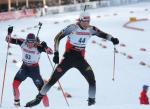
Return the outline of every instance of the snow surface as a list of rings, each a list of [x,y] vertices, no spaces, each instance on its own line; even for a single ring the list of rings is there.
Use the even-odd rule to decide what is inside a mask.
[[[101,39],[97,37],[94,37],[89,40],[86,50],[86,58],[89,63],[92,67],[95,74],[97,84],[96,105],[89,107],[87,106],[88,90],[88,85],[85,79],[81,75],[79,71],[73,68],[68,71],[60,80],[61,83],[65,91],[71,94],[73,98],[67,98],[70,106],[68,107],[63,97],[62,92],[57,90],[57,85],[51,88],[48,94],[50,102],[50,108],[53,109],[149,109],[150,106],[139,105],[139,97],[143,84],[150,85],[150,50],[149,46],[150,38],[150,21],[144,21],[131,24],[129,25],[145,29],[141,31],[127,29],[122,27],[129,19],[131,17],[136,17],[137,19],[146,18],[150,19],[150,3],[146,2],[133,5],[123,6],[117,7],[101,8],[92,10],[88,10],[90,11],[92,19],[90,24],[98,27],[102,30],[114,36],[119,38],[121,44],[127,45],[124,47],[120,45],[116,46],[119,53],[116,54],[116,64],[115,81],[112,81],[113,59],[113,46],[111,42],[107,41],[106,42]],[[0,79],[0,89],[2,86],[4,68],[6,57],[6,52],[7,44],[4,40],[7,33],[8,25],[13,25],[14,27],[13,37],[18,37],[25,38],[28,33],[31,32],[37,34],[38,28],[35,28],[39,21],[43,23],[42,28],[39,34],[40,39],[46,41],[49,46],[53,48],[54,40],[55,35],[62,29],[71,23],[75,23],[78,16],[80,12],[75,12],[71,13],[65,13],[57,15],[51,16],[29,18],[13,20],[5,21],[0,21],[0,31],[1,35],[0,40]],[[13,99],[12,82],[15,75],[18,70],[21,63],[21,51],[19,47],[15,45],[11,45],[11,48],[8,50],[13,54],[8,57],[8,61],[6,78],[5,85],[2,108],[3,109],[7,108],[8,109],[13,108]],[[21,105],[23,106],[29,101],[35,98],[38,92],[31,79],[27,78],[20,86],[21,98]],[[47,56],[43,53],[41,56],[40,63],[41,68],[40,68],[42,77],[47,80],[52,73],[52,69],[48,60]],[[61,41],[59,49],[61,57],[63,55],[66,38]],[[33,108],[38,109],[44,108],[43,103]],[[142,61],[147,64],[144,66],[138,64]],[[147,51],[140,51],[140,48],[145,48]],[[14,59],[18,62],[15,64],[12,62]],[[101,48],[104,44],[107,48]],[[49,56],[52,60],[53,55]],[[129,56],[134,58],[130,59],[128,58]],[[150,97],[150,92],[148,92],[148,96]],[[96,41],[96,44],[91,42]]]

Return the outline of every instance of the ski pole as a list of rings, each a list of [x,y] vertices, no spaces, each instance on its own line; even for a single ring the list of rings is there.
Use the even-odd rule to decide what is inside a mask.
[[[86,8],[90,5],[85,5],[84,8],[83,12],[84,10],[84,12],[88,9]]]
[[[116,55],[115,57],[116,53],[115,52],[117,51],[115,45],[114,46],[114,51],[113,64],[113,75],[112,79],[114,82],[115,78],[115,70],[116,64],[115,66],[116,62]]]
[[[35,37],[38,37],[39,32],[41,28],[42,24],[40,21],[38,25],[39,25],[38,33],[37,31],[37,36]]]
[[[85,5],[84,10],[85,11],[87,6],[88,5]]]
[[[6,77],[7,65],[8,55],[9,51],[10,43],[11,34],[13,30],[13,26],[10,26],[8,29],[8,35],[9,37],[7,47],[6,58],[4,70],[3,79],[2,87],[1,91],[1,95],[0,108],[2,105],[3,100],[3,96],[5,85],[5,81]]]
[[[69,104],[66,97],[65,98],[65,94],[61,84],[59,81],[58,79],[58,83],[62,92],[66,102],[69,107]],[[51,65],[51,66],[53,70],[53,73],[56,65],[56,64],[53,66],[52,62],[48,54],[47,55],[47,56]],[[42,24],[40,21],[38,25],[39,25],[39,27],[38,32],[36,37],[38,38],[39,42],[40,42],[38,35],[41,28]]]
[[[39,26],[36,38],[36,39],[39,44],[40,40],[39,37],[38,37],[40,29],[41,29],[42,23],[40,21],[38,25],[39,25]]]
[[[63,88],[59,80],[58,79],[58,83],[63,95],[68,106],[69,106],[69,104],[64,92]],[[55,69],[56,64],[53,66],[52,62],[48,54],[47,55],[48,59],[50,63],[53,70],[53,74]]]

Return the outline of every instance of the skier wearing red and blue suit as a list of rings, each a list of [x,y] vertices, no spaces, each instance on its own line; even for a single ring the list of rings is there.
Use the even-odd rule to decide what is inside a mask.
[[[28,77],[30,77],[33,81],[39,92],[44,84],[44,82],[40,74],[39,63],[38,63],[39,61],[41,52],[47,52],[48,54],[52,54],[53,52],[51,48],[49,48],[45,42],[39,43],[41,44],[37,43],[37,41],[35,35],[33,33],[29,33],[26,38],[27,39],[11,38],[10,34],[6,37],[6,41],[12,44],[15,44],[20,46],[22,51],[22,60],[23,62],[21,67],[17,73],[14,78],[13,84],[14,100],[14,105],[18,107],[19,105],[20,107],[20,94],[19,87],[22,82]],[[43,103],[45,107],[48,107],[49,105],[49,101],[47,96],[46,94],[43,98]],[[10,29],[9,27],[8,31]]]

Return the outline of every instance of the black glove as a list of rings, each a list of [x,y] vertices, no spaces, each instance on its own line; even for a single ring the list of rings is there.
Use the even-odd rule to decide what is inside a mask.
[[[9,26],[11,27],[8,27],[8,35],[10,35],[11,34],[13,30],[13,26]]]
[[[114,45],[120,44],[119,43],[119,42],[118,38],[113,38],[112,36],[111,40]]]
[[[57,51],[55,52],[54,53],[53,62],[56,64],[60,63],[59,62],[59,52]]]
[[[47,43],[43,41],[41,44],[44,48],[48,48],[47,44],[45,44]]]

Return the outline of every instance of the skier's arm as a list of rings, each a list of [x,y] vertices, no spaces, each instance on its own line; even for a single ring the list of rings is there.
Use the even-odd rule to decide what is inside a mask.
[[[67,27],[57,34],[54,40],[54,53],[53,62],[56,64],[60,63],[59,62],[59,43],[61,39],[68,35],[72,33],[72,31],[78,26],[74,24],[72,24],[68,26]]]
[[[100,30],[96,27],[95,26],[91,26],[91,31],[92,35],[95,35],[99,37],[110,41],[113,42],[114,45],[119,43],[119,40],[116,38],[115,38],[111,35]]]
[[[7,29],[8,33],[8,35],[7,35],[5,40],[7,40],[5,41],[13,44],[16,44],[21,46],[24,40],[25,39],[22,39],[12,38],[11,35],[13,31],[13,26],[8,27],[8,31]]]
[[[6,36],[6,42],[7,42],[18,45],[22,45],[22,44],[24,40],[24,39],[15,38],[9,37],[11,36]]]
[[[46,42],[43,41],[42,43],[37,45],[37,48],[40,53],[43,52],[45,52],[49,54],[53,54],[53,52],[51,48],[47,46]]]
[[[112,36],[100,30],[96,27],[95,26],[91,26],[91,29],[92,35],[95,35],[99,37],[107,40],[111,40]]]
[[[77,26],[74,24],[72,24],[68,26],[61,31],[57,34],[54,40],[54,47],[55,53],[57,51],[58,53],[59,47],[60,40],[71,33],[72,33],[72,32]]]
[[[64,32],[62,31],[60,32],[56,35],[56,36],[54,40],[54,47],[55,53],[57,51],[58,52],[60,40],[65,37]]]

